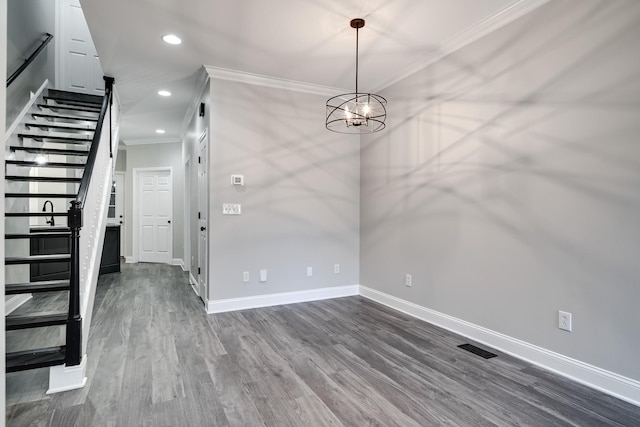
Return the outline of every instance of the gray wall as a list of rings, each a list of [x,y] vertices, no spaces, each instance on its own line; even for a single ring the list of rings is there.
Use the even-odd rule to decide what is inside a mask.
[[[359,198],[359,142],[357,136],[335,134],[324,129],[324,113],[326,97],[322,96],[219,80],[211,80],[210,170],[210,300],[337,286],[358,284]],[[222,216],[222,203],[242,203],[242,216]],[[231,186],[231,174],[244,174],[246,183],[244,187]],[[268,283],[259,283],[259,269],[268,269]],[[251,283],[242,283],[242,271],[250,271]],[[334,263],[341,264],[341,274],[333,274]],[[306,277],[306,266],[313,266],[313,277]]]
[[[118,155],[117,153],[116,163],[114,171],[121,172],[126,172],[127,158],[127,153],[126,149],[118,149]]]
[[[7,77],[16,70],[30,54],[34,52],[44,38],[44,34],[48,32],[55,35],[55,1],[49,0],[8,0],[7,5],[7,71]],[[7,108],[6,113],[7,127],[13,122],[30,98],[30,92],[35,92],[47,78],[52,85],[55,83],[55,38],[39,56],[7,90]]]
[[[183,237],[183,211],[184,195],[182,190],[184,186],[183,181],[184,177],[181,159],[181,142],[146,145],[139,145],[127,146],[125,185],[125,252],[126,256],[133,256],[132,246],[133,222],[133,199],[135,190],[133,186],[133,172],[135,168],[172,167],[173,183],[173,259],[182,259],[184,250]]]
[[[389,102],[389,129],[363,140],[361,162],[361,284],[429,308],[600,367],[640,381],[640,332],[640,261],[640,82],[640,4],[633,1],[589,1],[555,1],[383,91]],[[558,309],[573,312],[574,332],[570,333],[558,329]],[[404,287],[404,274],[413,274],[413,287]]]

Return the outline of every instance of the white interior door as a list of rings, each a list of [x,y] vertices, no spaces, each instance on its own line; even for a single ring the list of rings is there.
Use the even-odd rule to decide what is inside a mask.
[[[114,175],[115,197],[115,224],[120,226],[120,255],[124,254],[124,229],[125,225],[124,220],[125,182],[125,174],[122,172],[116,172]]]
[[[208,286],[208,265],[209,261],[208,256],[208,205],[209,201],[208,194],[208,136],[205,131],[199,140],[198,155],[198,200],[199,222],[198,257],[198,273],[199,295],[205,303],[208,301],[208,294],[207,290]]]
[[[103,71],[84,16],[79,0],[60,0],[58,4],[59,10],[58,34],[62,35],[58,45],[61,51],[59,68],[58,89],[103,96],[104,90]]]
[[[171,170],[155,170],[153,171],[140,171],[138,178],[138,210],[139,214],[138,223],[138,246],[139,250],[138,260],[142,262],[172,263],[172,214],[173,210],[172,183],[172,177]]]
[[[191,216],[191,203],[192,197],[191,182],[192,178],[191,171],[191,161],[188,157],[184,165],[185,189],[184,218],[185,217],[183,235],[184,233],[184,267],[190,272],[192,272],[192,267],[195,261],[191,259]],[[195,289],[196,284],[191,283]]]

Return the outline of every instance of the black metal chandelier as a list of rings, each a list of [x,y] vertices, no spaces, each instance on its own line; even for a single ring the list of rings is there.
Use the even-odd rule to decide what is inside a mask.
[[[358,30],[364,27],[365,23],[364,19],[357,18],[350,21],[350,26],[356,29],[356,77],[355,92],[343,94],[330,98],[326,103],[326,128],[334,132],[350,134],[363,134],[376,132],[385,128],[386,112],[386,99],[379,95],[368,93],[358,93]]]

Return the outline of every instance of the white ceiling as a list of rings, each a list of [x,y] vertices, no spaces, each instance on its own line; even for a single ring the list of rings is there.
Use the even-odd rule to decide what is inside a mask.
[[[349,25],[351,18],[364,18],[367,24],[360,32],[360,60],[359,89],[378,90],[426,64],[431,60],[537,7],[547,0],[204,0],[80,0],[105,74],[114,77],[122,105],[121,139],[128,144],[155,141],[178,141],[182,136],[185,113],[193,97],[201,67],[206,65],[349,90],[354,90],[355,56],[355,31]],[[161,41],[161,36],[172,32],[183,39],[182,46],[172,46]],[[156,94],[159,89],[171,90],[173,97],[161,98]],[[160,136],[155,133],[156,128],[165,128],[166,134]]]

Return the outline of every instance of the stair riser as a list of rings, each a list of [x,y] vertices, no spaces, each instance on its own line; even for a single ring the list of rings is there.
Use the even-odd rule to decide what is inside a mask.
[[[67,111],[73,111],[85,114],[99,114],[99,110],[93,109],[88,109],[80,107],[76,107],[66,106],[68,107],[58,105],[58,106],[54,105],[38,104],[39,109],[58,111],[62,110]],[[96,116],[92,116],[92,118],[94,117]]]
[[[101,105],[100,106],[101,101],[99,102],[89,102],[77,100],[67,99],[58,97],[44,96],[45,101],[53,101],[46,104],[80,107],[86,108],[95,109],[99,110]]]
[[[103,97],[99,95],[78,93],[76,92],[67,91],[50,88],[47,91],[46,97],[63,101],[67,100],[74,101],[78,101],[95,105],[99,105],[102,103]]]
[[[34,323],[27,325],[13,325],[7,324],[5,329],[8,331],[31,329],[45,327],[66,325],[66,319],[63,321],[56,321],[42,322]]]
[[[61,365],[65,362],[66,346],[57,347],[8,353],[6,356],[6,372],[15,372],[52,366]]]
[[[52,123],[63,123],[86,122],[90,122],[94,123],[98,120],[94,118],[90,118],[79,116],[64,115],[44,114],[32,114],[33,119],[44,119],[48,121],[52,121]]]
[[[68,216],[68,212],[20,212],[18,213],[13,212],[9,213],[5,213],[5,217],[52,217],[50,216],[59,217]]]
[[[66,259],[44,260],[36,260],[28,261],[18,260],[6,259],[5,261],[5,265],[26,265],[35,264],[48,263],[61,262],[59,263],[66,262],[70,262],[70,257]]]
[[[82,156],[86,157],[89,153],[88,151],[74,150],[54,149],[44,148],[28,147],[10,146],[11,151],[23,151],[31,153],[47,155],[47,154],[54,155],[62,155],[69,156],[67,155],[78,156]]]
[[[53,168],[76,169],[84,169],[85,165],[86,164],[76,163],[49,162],[43,163],[39,163],[34,161],[16,160],[7,160],[5,163],[9,165],[13,165],[17,167],[27,167],[31,168],[34,167]]]
[[[70,232],[52,232],[48,233],[35,233],[13,234],[5,234],[5,240],[29,239],[34,238],[45,238],[65,236],[70,236]]]
[[[5,284],[5,295],[16,295],[30,293],[55,292],[68,291],[70,288],[68,281],[48,281],[44,282],[39,282],[20,284]]]
[[[58,124],[48,123],[26,123],[25,126],[30,129],[48,129],[52,130],[56,132],[60,132],[81,133],[81,132],[88,133],[94,133],[94,129],[87,127],[82,127],[66,126]]]
[[[5,177],[6,180],[11,181],[34,182],[40,182],[63,183],[80,183],[82,179],[80,178],[56,177],[42,177],[22,176],[10,175]]]
[[[5,198],[42,198],[51,199],[55,198],[60,199],[74,199],[78,196],[75,194],[68,194],[46,193],[5,193]]]

